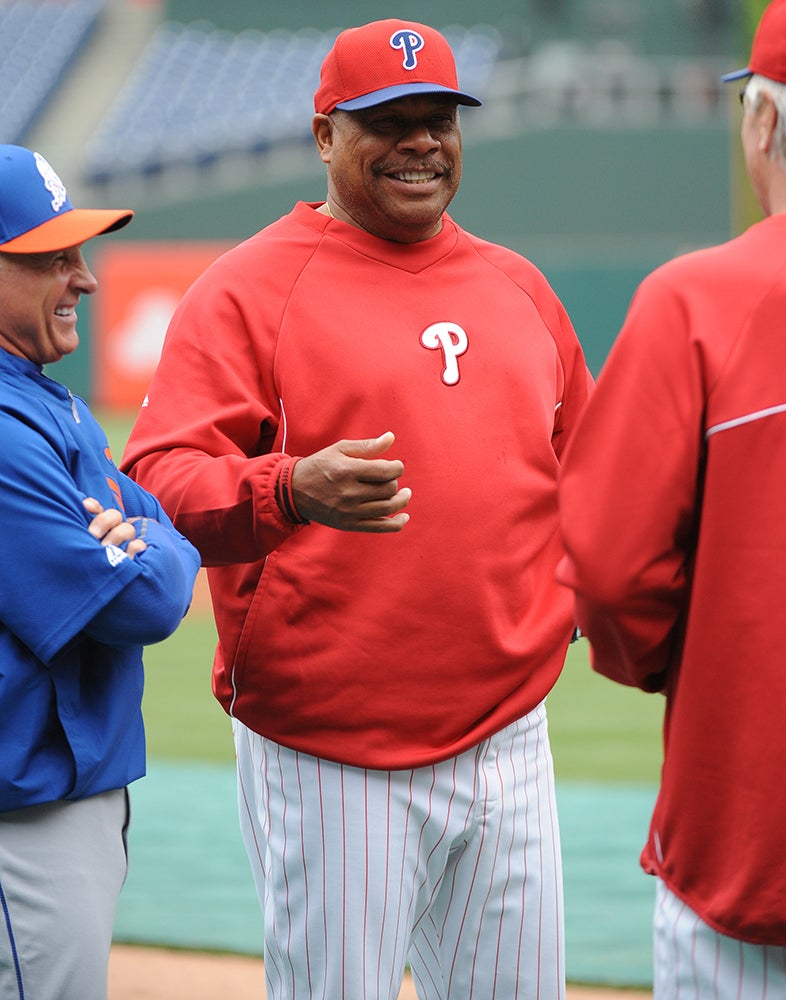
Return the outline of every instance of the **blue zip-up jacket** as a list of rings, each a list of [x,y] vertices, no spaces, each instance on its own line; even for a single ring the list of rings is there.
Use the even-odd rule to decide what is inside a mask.
[[[0,350],[0,812],[61,799],[80,799],[127,784],[145,773],[145,751],[141,704],[143,684],[142,646],[160,641],[173,632],[188,608],[200,557],[194,548],[177,532],[155,498],[116,469],[104,434],[85,403],[45,375],[37,364]],[[117,507],[128,517],[144,516],[147,549],[131,560],[120,548],[104,546],[87,531],[92,518],[82,503],[90,495],[106,508]]]

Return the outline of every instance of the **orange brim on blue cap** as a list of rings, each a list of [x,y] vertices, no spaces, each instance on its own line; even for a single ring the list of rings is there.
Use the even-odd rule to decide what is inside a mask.
[[[134,213],[127,209],[75,209],[69,199],[64,185],[49,163],[37,152],[16,145],[0,145],[0,252],[31,253],[51,252],[78,245],[93,237],[120,229],[130,221]]]

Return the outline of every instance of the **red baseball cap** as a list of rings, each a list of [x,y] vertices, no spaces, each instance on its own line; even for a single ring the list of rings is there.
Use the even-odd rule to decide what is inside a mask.
[[[0,252],[38,253],[55,251],[78,245],[95,236],[120,229],[130,221],[134,213],[126,209],[76,209],[72,206],[63,183],[44,157],[37,152],[15,145],[0,145]]]
[[[764,11],[754,36],[749,64],[746,68],[723,75],[721,79],[725,82],[731,81],[755,74],[761,75],[777,82],[786,83],[786,0],[773,0]]]
[[[395,19],[385,19],[345,30],[340,33],[322,65],[320,85],[314,96],[314,106],[317,113],[328,114],[336,108],[348,111],[355,111],[399,98],[419,94],[442,93],[454,96],[460,105],[480,106],[480,100],[459,90],[454,57],[447,40],[436,30],[423,24]]]

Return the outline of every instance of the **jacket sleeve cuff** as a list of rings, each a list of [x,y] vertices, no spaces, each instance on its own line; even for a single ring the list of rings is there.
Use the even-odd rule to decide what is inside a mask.
[[[274,487],[274,496],[279,509],[283,517],[292,524],[303,525],[310,523],[307,519],[301,517],[297,510],[292,491],[292,475],[295,465],[301,459],[295,456],[280,463]]]

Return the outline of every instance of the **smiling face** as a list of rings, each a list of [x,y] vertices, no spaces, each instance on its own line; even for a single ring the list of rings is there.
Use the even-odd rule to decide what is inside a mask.
[[[76,326],[77,319],[75,308],[82,294],[93,294],[98,284],[82,257],[80,245],[66,249],[48,253],[30,254],[0,253],[0,346],[10,353],[42,365],[54,362],[75,350],[79,342]]]
[[[457,104],[454,99],[427,94],[390,101],[365,110],[352,112],[334,111],[330,116],[315,115],[313,129],[321,157],[328,167],[328,203],[335,217],[361,228],[378,237],[398,242],[413,242],[430,238],[440,230],[442,215],[454,196],[460,183],[462,146]]]

